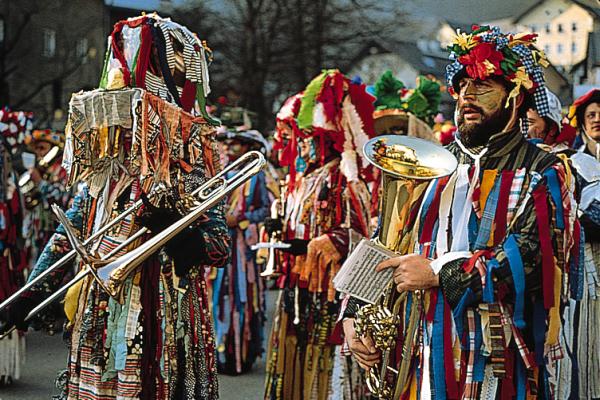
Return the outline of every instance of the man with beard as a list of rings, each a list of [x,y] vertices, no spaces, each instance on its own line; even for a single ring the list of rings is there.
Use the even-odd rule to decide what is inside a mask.
[[[459,131],[454,142],[447,147],[458,158],[459,166],[452,175],[432,181],[425,193],[411,235],[414,253],[389,259],[377,266],[377,271],[393,268],[393,280],[398,292],[407,292],[408,300],[402,308],[395,353],[406,356],[392,358],[396,373],[393,398],[441,398],[486,399],[534,396],[545,399],[554,397],[556,361],[568,355],[559,340],[562,328],[560,313],[564,294],[578,298],[582,290],[578,284],[581,269],[578,244],[579,231],[571,189],[573,183],[570,173],[559,159],[527,142],[520,131],[519,120],[531,106],[543,117],[548,113],[542,70],[543,56],[534,49],[535,35],[503,34],[496,28],[474,26],[472,34],[459,33],[450,49],[453,62],[447,69],[448,85],[457,100],[456,111]],[[369,368],[379,362],[381,356],[370,338],[356,337],[353,317],[344,320],[344,330],[350,349],[363,367]]]

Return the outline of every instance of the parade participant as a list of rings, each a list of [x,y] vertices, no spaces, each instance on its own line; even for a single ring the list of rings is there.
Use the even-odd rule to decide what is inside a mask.
[[[549,114],[542,118],[535,109],[531,108],[527,110],[527,137],[534,143],[538,145],[543,149],[555,153],[571,153],[571,147],[575,138],[573,129],[562,129],[562,107],[560,101],[556,95],[546,88],[546,92],[548,100]]]
[[[334,330],[340,306],[332,281],[352,246],[358,243],[358,238],[368,236],[369,195],[361,175],[367,165],[361,154],[363,145],[373,134],[373,98],[365,92],[365,86],[354,83],[336,70],[327,70],[312,80],[303,92],[287,100],[277,116],[277,139],[276,148],[280,150],[281,165],[289,167],[287,191],[285,198],[285,217],[280,223],[284,241],[292,246],[281,254],[279,285],[282,291],[277,302],[268,351],[265,399],[293,399],[362,398],[362,387],[360,373],[341,353],[342,338]]]
[[[264,283],[260,276],[260,267],[256,262],[256,251],[251,250],[250,246],[258,242],[260,226],[268,214],[271,201],[265,179],[265,173],[261,171],[230,195],[225,211],[232,247],[232,259],[225,267],[212,271],[209,282],[212,290],[212,302],[217,351],[217,362],[220,371],[230,374],[239,374],[249,371],[257,357],[261,357],[264,351],[263,344],[264,338],[265,304]],[[235,132],[228,131],[225,140],[229,162],[233,162],[249,151],[265,149],[267,143],[262,134],[255,130]]]
[[[566,323],[572,324],[573,329],[566,332],[564,338],[566,345],[573,354],[576,361],[561,365],[559,398],[594,399],[600,398],[600,325],[600,160],[596,152],[596,143],[600,138],[600,90],[594,89],[575,101],[570,108],[568,117],[571,128],[577,129],[584,143],[575,154],[571,155],[570,160],[577,173],[579,205],[578,213],[585,239],[584,251],[585,265],[582,299],[578,302],[571,301],[563,317]]]
[[[579,273],[583,267],[579,256],[576,209],[571,191],[574,185],[570,172],[559,159],[527,142],[520,131],[518,117],[524,117],[530,100],[540,116],[546,116],[548,112],[540,55],[534,48],[535,35],[504,34],[496,27],[474,26],[472,33],[459,33],[450,47],[452,64],[447,67],[448,88],[455,95],[458,130],[455,141],[447,147],[460,161],[457,170],[449,176],[433,180],[425,193],[411,233],[415,253],[389,259],[378,266],[377,271],[393,268],[393,282],[398,292],[407,294],[408,303],[401,307],[397,351],[411,356],[392,360],[397,362],[393,398],[460,398],[473,399],[518,398],[555,398],[556,372],[555,361],[569,354],[560,346],[561,324],[560,311],[564,295],[580,297]],[[354,331],[354,319],[344,320],[344,331],[353,354],[366,369],[377,364],[380,356],[369,337],[358,338]],[[413,327],[414,336],[407,334],[406,325]]]
[[[79,236],[86,238],[121,214],[140,198],[144,203],[142,214],[129,214],[92,244],[93,253],[103,257],[145,226],[149,231],[134,244],[144,243],[189,212],[194,203],[189,194],[219,169],[214,143],[214,128],[203,117],[190,114],[178,106],[193,111],[194,97],[201,104],[208,93],[207,50],[200,40],[183,26],[153,14],[118,22],[109,40],[102,87],[120,90],[95,90],[74,95],[70,103],[64,164],[71,184],[83,179],[87,186],[75,199],[67,215]],[[64,384],[62,399],[88,399],[218,399],[214,339],[204,276],[204,268],[224,266],[229,256],[229,241],[221,206],[209,210],[196,222],[168,242],[159,253],[151,255],[131,273],[111,275],[122,294],[119,302],[89,276],[70,289],[65,298],[65,311],[69,320],[69,354],[67,371],[58,381]],[[22,320],[36,303],[55,287],[62,274],[58,269],[42,287],[35,287],[9,309],[8,324],[22,327]],[[61,225],[44,250],[29,279],[38,275],[68,252],[72,245],[66,238],[66,227]],[[122,255],[128,249],[121,249],[115,256]]]
[[[17,183],[17,176],[12,164],[13,151],[21,144],[32,129],[32,114],[20,111],[11,111],[4,107],[0,112],[0,248],[2,252],[0,258],[0,302],[4,300],[24,284],[28,271],[27,248],[24,244],[21,227],[21,222],[23,218],[22,199]],[[25,356],[25,339],[23,335],[17,332],[13,332],[6,337],[0,340],[0,387],[11,383],[13,379],[19,379]]]
[[[68,208],[72,192],[66,189],[67,177],[65,169],[61,166],[64,143],[64,133],[47,130],[34,130],[26,137],[25,141],[34,153],[36,158],[35,165],[20,177],[19,184],[24,200],[26,210],[23,221],[23,236],[25,240],[25,246],[28,250],[28,258],[30,266],[34,264],[58,226],[50,207],[54,204],[64,209]],[[60,330],[60,322],[63,313],[59,304],[54,304],[47,310],[39,316],[33,325],[35,329],[43,329],[51,335]],[[65,275],[65,280],[72,278],[72,271],[68,271]]]

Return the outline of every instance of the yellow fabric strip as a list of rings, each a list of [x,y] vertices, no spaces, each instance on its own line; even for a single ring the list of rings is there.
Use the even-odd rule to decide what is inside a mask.
[[[480,186],[480,198],[479,200],[480,204],[480,208],[482,211],[485,210],[485,206],[490,192],[494,185],[498,174],[498,170],[484,170],[482,180]]]

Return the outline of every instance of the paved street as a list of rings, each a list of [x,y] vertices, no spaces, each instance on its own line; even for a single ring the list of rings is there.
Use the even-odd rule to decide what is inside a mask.
[[[51,337],[39,332],[30,332],[27,338],[27,359],[22,377],[11,386],[4,388],[0,388],[0,400],[41,400],[50,399],[52,395],[57,393],[54,383],[57,371],[64,369],[66,364],[67,351],[60,335]],[[221,399],[226,400],[254,400],[262,398],[264,378],[265,359],[260,359],[255,365],[251,373],[235,377],[223,375],[219,376]],[[267,318],[267,332],[269,332],[274,303],[277,293],[276,291],[267,291]]]

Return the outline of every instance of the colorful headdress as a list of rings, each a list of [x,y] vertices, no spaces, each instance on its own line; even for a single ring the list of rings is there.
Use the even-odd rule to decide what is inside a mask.
[[[518,95],[521,89],[531,94],[538,114],[543,117],[547,116],[550,112],[542,67],[548,67],[548,63],[543,52],[535,48],[536,34],[503,34],[498,27],[482,26],[473,25],[471,33],[467,34],[458,30],[453,42],[448,48],[453,63],[446,67],[446,76],[448,88],[451,95],[456,96],[457,77],[466,75],[472,78],[484,80],[494,76],[504,78],[512,87],[507,102]]]
[[[409,89],[399,80],[393,77],[392,72],[387,70],[379,79],[374,86],[374,94],[377,98],[375,102],[376,109],[374,115],[375,130],[377,134],[385,133],[398,125],[404,127],[405,133],[412,136],[423,137],[427,139],[433,139],[434,137],[430,127],[433,123],[434,116],[438,114],[441,95],[439,83],[422,76],[417,77],[417,86],[413,89]]]
[[[11,111],[6,107],[0,109],[0,135],[4,137],[9,146],[13,147],[20,144],[24,143],[26,138],[30,133],[33,127],[33,113],[20,111]]]
[[[577,117],[582,115],[588,105],[595,102],[600,102],[600,89],[592,89],[582,96],[576,99],[570,107],[567,117],[571,126],[574,128],[578,128],[578,124],[583,124],[583,121],[579,121]]]
[[[100,86],[104,89],[117,89],[125,87],[138,87],[177,105],[189,113],[193,110],[196,100],[198,103],[198,111],[210,122],[216,125],[218,122],[211,119],[205,111],[206,97],[210,92],[208,68],[212,53],[205,43],[187,28],[170,20],[154,13],[117,22],[111,34],[108,38],[107,51]],[[153,72],[152,66],[161,69]]]
[[[290,141],[284,146],[280,141],[276,147],[282,150],[281,162],[283,166],[288,166],[293,179],[296,158],[298,157],[297,142],[298,137],[312,137],[324,148],[326,141],[330,141],[333,149],[341,154],[341,171],[349,181],[357,180],[365,171],[368,165],[362,153],[364,143],[375,134],[372,115],[374,110],[373,102],[374,98],[366,92],[366,85],[352,81],[338,70],[334,69],[324,71],[310,82],[303,92],[288,99],[277,116],[278,132],[276,139],[281,140],[282,132],[289,129]],[[320,153],[324,158],[324,151]]]
[[[42,141],[47,142],[55,146],[64,147],[65,137],[64,133],[48,129],[42,130],[33,130],[31,135],[27,136],[25,140],[27,144],[30,144],[37,141]]]

